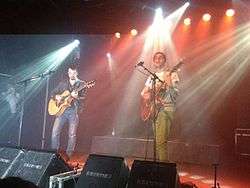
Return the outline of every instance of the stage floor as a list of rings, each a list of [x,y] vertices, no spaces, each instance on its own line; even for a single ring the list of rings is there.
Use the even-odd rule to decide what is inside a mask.
[[[217,177],[217,181],[219,182],[220,188],[250,188],[250,158],[241,158],[233,157],[229,159],[218,166]],[[212,188],[214,181],[214,170],[213,166],[203,165],[191,164],[184,163],[180,164],[177,164],[177,167],[181,182],[190,182],[194,183],[197,187],[202,188]],[[73,155],[71,159],[67,162],[72,166],[76,166],[77,164],[82,167],[84,166],[86,159],[87,161],[88,154],[77,153]],[[130,168],[134,159],[132,158],[126,158],[127,165],[128,164]]]

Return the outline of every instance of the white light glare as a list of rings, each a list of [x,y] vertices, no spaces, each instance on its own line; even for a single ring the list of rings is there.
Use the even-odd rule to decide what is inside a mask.
[[[107,58],[111,58],[111,53],[107,52],[109,53],[106,54]]]
[[[163,13],[162,8],[157,8],[156,11],[156,15],[159,15],[157,16],[162,15],[162,11]]]
[[[80,41],[76,39],[76,41],[75,39],[73,43],[74,45],[76,48],[80,43]]]
[[[162,21],[163,19],[163,13],[162,8],[158,8],[154,11],[156,11],[154,21],[154,23],[158,23]]]

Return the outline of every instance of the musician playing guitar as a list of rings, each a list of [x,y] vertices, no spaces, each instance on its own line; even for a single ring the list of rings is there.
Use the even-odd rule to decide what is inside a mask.
[[[52,131],[51,144],[52,149],[59,150],[60,144],[60,135],[64,124],[68,123],[69,126],[68,131],[68,143],[66,151],[67,157],[68,159],[72,155],[75,147],[76,141],[76,133],[79,121],[78,113],[81,107],[82,101],[86,96],[86,89],[88,86],[86,82],[79,79],[78,74],[77,68],[75,64],[72,64],[68,69],[68,78],[66,81],[60,82],[58,86],[52,91],[51,99],[49,103],[49,115],[56,115]]]
[[[167,143],[175,109],[176,102],[176,98],[178,94],[178,90],[177,87],[179,80],[178,74],[177,74],[176,70],[171,70],[167,62],[166,63],[167,59],[164,53],[160,52],[156,52],[153,57],[153,65],[156,70],[155,74],[156,74],[163,83],[157,80],[156,79],[155,88],[156,94],[155,98],[156,106],[156,121],[154,127],[153,127],[156,140],[156,150],[157,158],[161,161],[166,162],[168,161],[167,148]],[[152,119],[152,115],[153,111],[152,107],[153,81],[151,75],[147,80],[144,88],[141,93],[142,99],[143,99],[142,118],[144,120]]]

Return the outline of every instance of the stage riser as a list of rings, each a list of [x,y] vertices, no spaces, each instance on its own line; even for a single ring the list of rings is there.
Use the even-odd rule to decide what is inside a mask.
[[[108,155],[124,157],[140,158],[143,159],[147,156],[147,159],[153,160],[153,140],[149,140],[132,138],[124,138],[104,136],[96,136],[92,138],[91,153],[101,154]],[[215,145],[201,144],[181,142],[176,140],[174,141],[168,141],[167,145],[168,155],[169,161],[174,162],[183,163],[204,164],[208,165],[220,162],[221,148],[219,145]]]
[[[100,136],[96,136],[92,138],[91,153],[101,154],[108,155],[123,157],[131,157],[144,158],[147,152],[147,158],[149,159],[153,159],[153,141],[151,140],[147,141],[144,139],[125,138],[113,137]]]
[[[209,145],[193,143],[189,143],[174,141],[168,141],[168,146],[169,160],[175,162],[182,162],[196,164],[202,164],[207,165],[216,164],[220,162],[221,148],[219,145]]]

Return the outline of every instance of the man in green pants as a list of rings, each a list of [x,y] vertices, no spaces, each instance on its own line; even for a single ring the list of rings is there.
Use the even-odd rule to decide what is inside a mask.
[[[155,87],[156,93],[155,103],[156,101],[155,117],[156,119],[154,127],[153,127],[156,140],[156,154],[159,161],[166,162],[168,161],[167,145],[167,141],[169,136],[170,130],[172,124],[176,103],[176,99],[178,95],[178,90],[177,86],[179,82],[179,78],[177,72],[170,69],[165,54],[161,52],[156,52],[153,57],[153,65],[156,71],[155,73],[163,83],[156,79]],[[152,100],[153,100],[152,94],[153,84],[152,75],[147,80],[144,88],[141,93],[144,101],[148,101],[147,104],[151,104],[151,115],[153,114],[153,104]],[[154,118],[151,116],[151,120]]]

